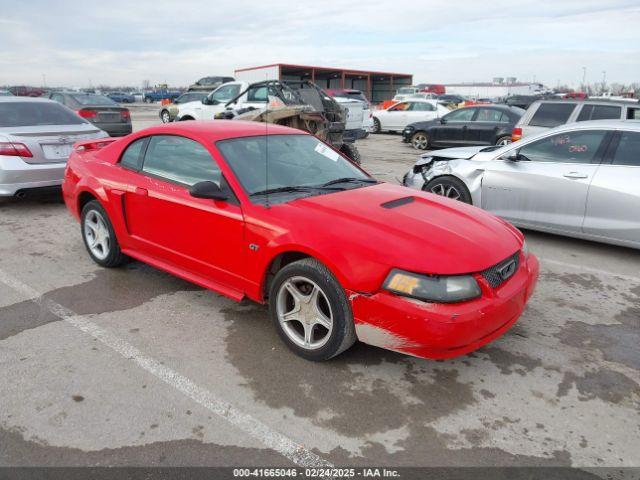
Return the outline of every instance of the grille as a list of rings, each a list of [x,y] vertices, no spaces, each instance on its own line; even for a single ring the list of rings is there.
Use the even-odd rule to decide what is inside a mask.
[[[481,272],[482,276],[485,278],[492,288],[496,288],[504,283],[515,274],[519,267],[519,262],[520,252],[518,251],[513,255],[493,266]],[[509,268],[509,266],[513,261],[513,268]]]

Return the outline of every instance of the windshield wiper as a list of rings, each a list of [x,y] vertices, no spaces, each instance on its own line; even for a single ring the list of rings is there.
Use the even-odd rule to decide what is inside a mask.
[[[374,179],[370,178],[343,177],[345,178],[340,178],[329,181],[320,186],[325,187],[342,183],[367,183],[371,184],[378,183],[378,181]]]
[[[280,187],[267,189],[258,191],[250,194],[250,196],[266,195],[269,194],[287,192],[311,192],[319,190],[317,187],[301,186],[286,186]]]

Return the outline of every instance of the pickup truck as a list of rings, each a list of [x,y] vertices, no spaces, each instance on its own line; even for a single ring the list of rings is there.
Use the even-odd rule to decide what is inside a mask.
[[[257,108],[264,107],[267,100],[266,87],[259,89],[251,89],[235,102],[235,104],[227,107],[227,103],[249,87],[249,82],[234,81],[225,83],[218,87],[200,101],[187,102],[179,105],[176,120],[180,121],[185,120],[208,120],[215,119],[217,114],[221,113],[228,109],[238,108],[239,106],[248,107],[253,106]]]
[[[158,101],[165,100],[163,99],[168,99],[172,101],[181,95],[182,92],[178,91],[160,90],[152,91],[143,93],[143,101],[146,103],[152,103]]]

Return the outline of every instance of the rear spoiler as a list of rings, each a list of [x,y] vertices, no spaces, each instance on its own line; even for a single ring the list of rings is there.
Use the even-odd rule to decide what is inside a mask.
[[[75,143],[73,147],[76,152],[81,153],[99,150],[112,143],[118,139],[112,138],[102,138],[104,139],[99,139],[80,141]]]

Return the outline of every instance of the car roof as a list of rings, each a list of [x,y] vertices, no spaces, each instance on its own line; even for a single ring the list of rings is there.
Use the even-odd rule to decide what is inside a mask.
[[[138,136],[170,134],[183,135],[192,135],[208,141],[216,141],[234,138],[243,137],[264,135],[297,134],[310,135],[300,130],[284,126],[259,122],[234,120],[206,120],[204,121],[195,121],[175,122],[153,126],[137,132]]]
[[[600,104],[604,105],[625,106],[640,106],[640,102],[636,99],[620,100],[619,99],[613,100],[608,99],[604,98],[599,99],[593,98],[595,99],[586,98],[588,99],[581,99],[563,98],[561,99],[541,99],[536,101],[535,104],[547,103],[572,104],[586,104],[591,105]]]
[[[582,129],[596,128],[613,129],[621,129],[640,130],[640,120],[591,120],[589,121],[585,121],[570,123],[555,127],[554,131],[571,130],[579,128]]]
[[[58,103],[43,97],[34,97],[12,96],[0,96],[0,102],[12,103],[23,102],[29,102],[38,103],[38,102]]]

